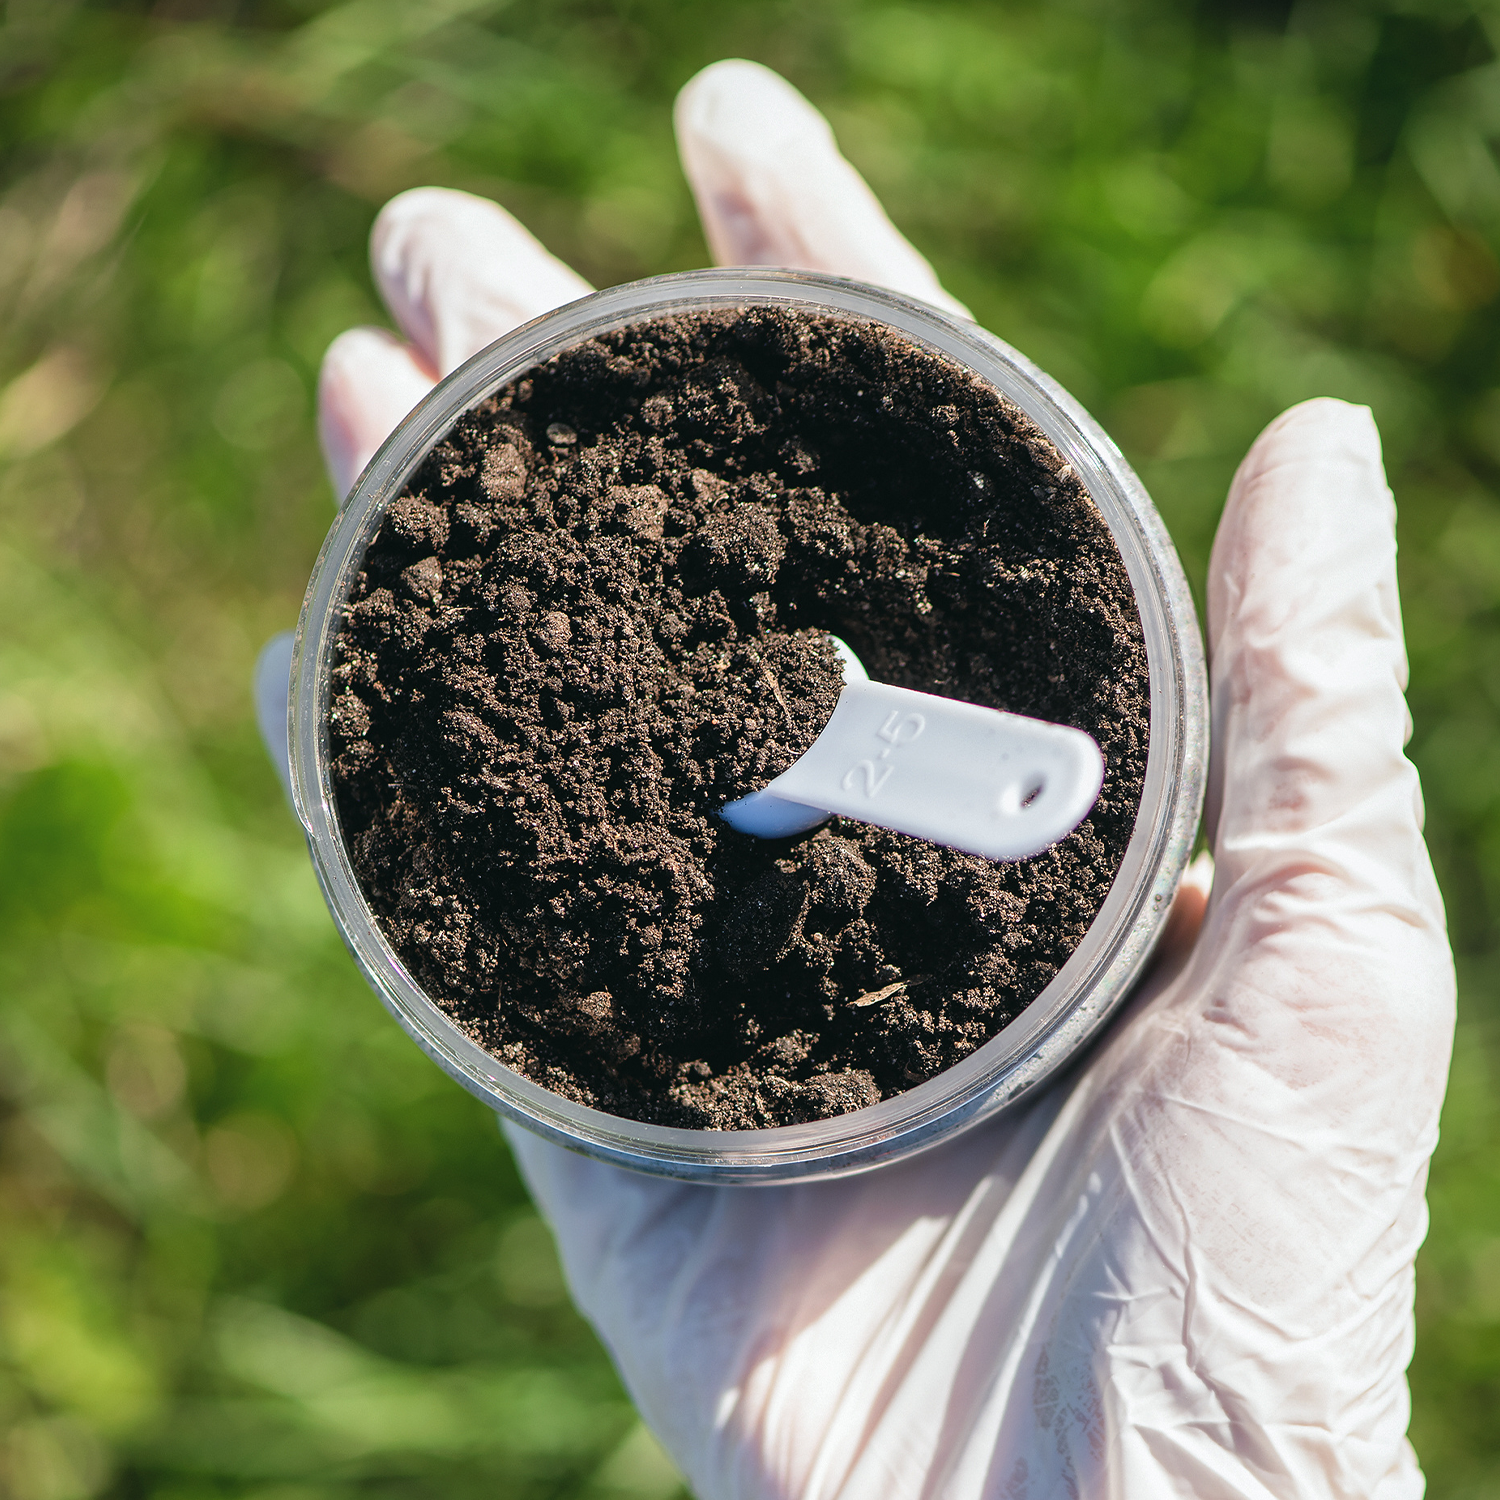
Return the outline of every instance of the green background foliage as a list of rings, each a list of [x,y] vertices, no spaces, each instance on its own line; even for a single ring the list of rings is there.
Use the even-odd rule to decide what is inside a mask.
[[[1158,499],[1197,588],[1233,465],[1261,426],[1291,401],[1331,393],[1375,407],[1398,500],[1415,740],[1461,967],[1462,1024],[1420,1275],[1413,1437],[1440,1498],[1500,1495],[1500,1116],[1495,1112],[1500,966],[1500,301],[1500,11],[1491,0],[958,0],[905,6],[881,0],[343,0],[164,0],[158,4],[0,3],[0,1334],[0,1482],[16,1500],[240,1495],[297,1500],[340,1494],[668,1497],[678,1486],[563,1291],[553,1252],[487,1112],[437,1073],[388,1021],[344,957],[253,729],[246,684],[259,642],[291,623],[332,506],[315,447],[312,395],[321,350],[347,324],[382,320],[365,265],[365,237],[376,206],[399,189],[432,181],[494,195],[598,285],[703,263],[705,253],[670,139],[670,100],[694,70],[726,54],[777,66],[829,114],[847,151],[976,316],[1052,372],[1107,423]]]

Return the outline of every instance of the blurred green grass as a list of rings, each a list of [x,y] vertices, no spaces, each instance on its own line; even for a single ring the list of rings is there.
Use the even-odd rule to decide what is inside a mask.
[[[376,206],[401,188],[433,181],[494,195],[601,286],[705,259],[670,137],[670,98],[695,69],[725,54],[780,68],[829,113],[846,149],[975,315],[1053,372],[1107,423],[1158,498],[1198,588],[1228,477],[1257,429],[1291,401],[1331,393],[1375,407],[1398,500],[1417,759],[1461,964],[1462,1027],[1420,1274],[1413,1438],[1439,1498],[1500,1494],[1500,927],[1500,164],[1500,7],[1463,0],[1072,0],[895,5],[869,0],[574,0],[509,6],[481,0],[169,0],[153,5],[9,0],[0,5],[0,986],[0,1486],[17,1500],[89,1500],[96,1495],[314,1500],[342,1493],[664,1498],[678,1491],[588,1331],[565,1302],[553,1252],[486,1111],[440,1076],[382,1015],[331,933],[297,833],[254,739],[246,683],[259,642],[292,622],[331,508],[313,433],[312,394],[321,349],[350,322],[378,321],[363,245]]]

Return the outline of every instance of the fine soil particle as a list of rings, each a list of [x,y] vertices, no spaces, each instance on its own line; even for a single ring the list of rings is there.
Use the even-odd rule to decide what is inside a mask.
[[[367,551],[338,638],[331,725],[338,813],[365,893],[402,961],[456,1023],[506,1065],[567,1098],[638,1120],[717,1130],[764,1127],[829,1117],[893,1096],[963,1059],[1015,1017],[1048,983],[1091,925],[1119,866],[1139,803],[1147,749],[1148,676],[1140,626],[1124,564],[1075,472],[1021,412],[951,362],[872,324],[762,309],[664,318],[589,341],[555,357],[468,414],[420,466]],[[1038,857],[1003,865],[843,819],[790,841],[762,841],[733,832],[715,813],[789,767],[827,723],[842,683],[827,631],[850,643],[874,679],[1082,727],[1100,742],[1108,767],[1099,804],[1077,831]]]

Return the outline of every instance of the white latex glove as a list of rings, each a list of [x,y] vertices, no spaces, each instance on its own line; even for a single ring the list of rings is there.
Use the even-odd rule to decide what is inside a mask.
[[[613,1353],[632,1394],[703,1500],[1046,1499],[1053,1497],[1418,1497],[1424,1484],[1406,1439],[1414,1257],[1427,1225],[1423,1192],[1450,1052],[1454,988],[1440,899],[1423,844],[1418,776],[1403,756],[1405,663],[1394,570],[1393,510],[1370,413],[1330,399],[1291,409],[1256,442],[1234,481],[1213,555],[1209,591],[1214,750],[1208,826],[1215,853],[1185,880],[1154,972],[1086,1062],[1031,1103],[905,1163],[841,1182],[765,1190],[686,1186],[624,1173],[512,1130],[517,1157],[557,1235],[574,1295]],[[389,204],[374,231],[376,275],[410,347],[368,330],[345,335],[330,350],[323,378],[323,434],[341,493],[428,381],[527,316],[586,289],[497,207],[447,191],[418,190]],[[676,109],[680,148],[716,257],[852,274],[955,309],[834,146],[826,124],[788,85],[759,67],[729,61],[694,78]]]

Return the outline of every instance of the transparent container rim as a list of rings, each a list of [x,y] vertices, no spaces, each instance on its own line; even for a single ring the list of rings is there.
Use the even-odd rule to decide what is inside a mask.
[[[1123,999],[1150,956],[1194,842],[1204,796],[1208,716],[1202,644],[1190,591],[1167,533],[1144,489],[1112,441],[1071,396],[1018,352],[979,327],[877,287],[812,273],[732,268],[674,274],[611,288],[549,312],[499,339],[445,378],[402,422],[373,457],[341,508],[315,565],[299,622],[293,657],[290,745],[294,798],[325,898],[356,963],[394,1018],[443,1070],[502,1115],[569,1148],[635,1170],[689,1180],[764,1185],[861,1171],[921,1150],[1031,1094],[1089,1041]],[[1084,939],[1043,992],[1011,1023],[968,1058],[898,1096],[848,1114],[798,1125],[728,1132],[674,1128],[633,1121],[569,1101],[505,1067],[466,1036],[424,992],[391,947],[364,896],[342,836],[332,785],[327,725],[333,649],[347,595],[370,539],[417,464],[464,413],[493,392],[566,348],[627,325],[680,312],[756,307],[777,306],[880,323],[968,368],[1027,413],[1078,472],[1117,543],[1135,593],[1147,650],[1151,702],[1148,762],[1137,824],[1110,892]]]

